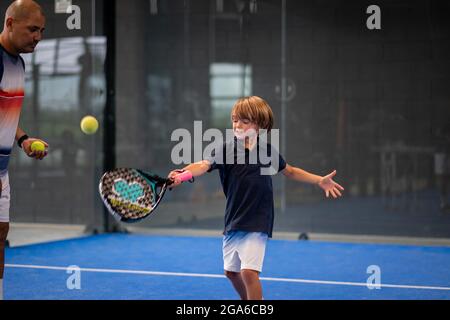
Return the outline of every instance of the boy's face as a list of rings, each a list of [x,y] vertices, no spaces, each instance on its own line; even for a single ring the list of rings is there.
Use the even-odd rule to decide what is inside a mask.
[[[256,123],[252,122],[248,119],[242,119],[237,116],[238,115],[233,114],[231,118],[232,118],[233,131],[235,136],[239,139],[243,139],[246,137],[254,137],[257,135],[259,127]]]

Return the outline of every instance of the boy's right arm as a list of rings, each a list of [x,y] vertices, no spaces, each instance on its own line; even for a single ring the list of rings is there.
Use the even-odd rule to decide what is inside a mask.
[[[209,170],[211,165],[209,161],[205,160],[203,160],[198,162],[190,164],[182,169],[182,170],[191,172],[193,177],[197,177],[202,175],[208,171]],[[168,176],[169,178],[173,178],[175,176],[180,173],[179,171],[175,170],[174,170],[170,172]],[[177,180],[169,187],[175,187],[181,184],[183,182]]]

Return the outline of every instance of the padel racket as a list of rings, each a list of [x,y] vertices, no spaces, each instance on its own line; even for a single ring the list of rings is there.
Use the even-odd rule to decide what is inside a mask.
[[[161,177],[138,169],[128,168],[118,168],[107,172],[101,177],[99,185],[99,193],[106,207],[116,220],[123,222],[130,223],[137,222],[149,216],[156,209],[163,197],[166,190],[174,181],[173,178],[182,181],[187,181],[192,179],[192,172],[180,170],[180,173],[171,179]]]

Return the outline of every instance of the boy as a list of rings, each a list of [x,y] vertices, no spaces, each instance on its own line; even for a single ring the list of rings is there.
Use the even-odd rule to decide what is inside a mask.
[[[337,172],[335,171],[324,177],[318,176],[287,164],[284,160],[270,144],[263,143],[259,137],[261,129],[271,131],[273,124],[273,113],[267,102],[261,98],[256,96],[240,98],[235,104],[231,113],[234,137],[233,141],[225,142],[218,152],[213,152],[211,156],[202,161],[190,164],[181,170],[188,170],[196,177],[215,169],[219,170],[222,185],[227,201],[226,206],[223,245],[223,254],[225,274],[243,300],[262,300],[262,290],[259,277],[262,267],[267,239],[272,236],[274,215],[273,194],[271,177],[265,170],[268,166],[294,180],[318,185],[325,191],[327,198],[330,194],[335,198],[341,196],[341,191],[345,189],[331,179]],[[265,153],[270,157],[270,163],[262,161],[260,155]],[[168,174],[170,179],[181,171],[176,169]],[[172,186],[177,187],[181,182],[176,180]]]

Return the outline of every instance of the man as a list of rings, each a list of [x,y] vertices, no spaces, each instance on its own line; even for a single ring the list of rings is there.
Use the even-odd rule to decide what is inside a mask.
[[[41,39],[45,24],[45,16],[40,6],[32,0],[17,0],[10,5],[6,12],[3,30],[0,36],[0,191],[0,300],[3,300],[4,249],[9,227],[10,190],[8,172],[8,165],[11,152],[15,140],[28,156],[41,160],[47,155],[48,144],[41,140],[47,148],[43,151],[31,152],[31,144],[38,139],[28,137],[24,131],[18,125],[24,94],[24,83],[25,75],[24,62],[20,56],[21,53],[32,53]]]

